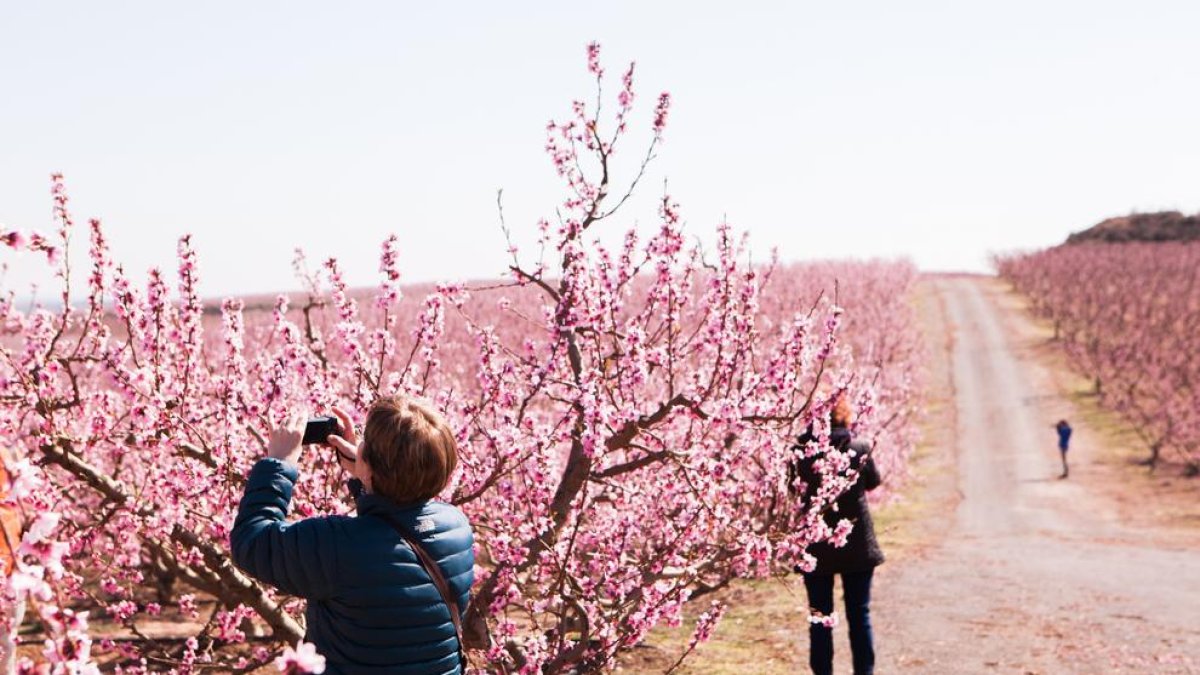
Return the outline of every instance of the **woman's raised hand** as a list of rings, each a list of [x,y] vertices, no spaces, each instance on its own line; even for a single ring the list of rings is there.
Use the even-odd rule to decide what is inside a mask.
[[[281,425],[272,430],[268,443],[267,452],[268,457],[293,464],[297,463],[301,454],[303,437],[308,417],[306,413],[302,411],[290,413]]]
[[[327,436],[327,442],[337,451],[339,465],[346,471],[354,473],[358,455],[358,437],[352,420],[348,412],[335,406],[332,410],[339,421],[340,434]]]

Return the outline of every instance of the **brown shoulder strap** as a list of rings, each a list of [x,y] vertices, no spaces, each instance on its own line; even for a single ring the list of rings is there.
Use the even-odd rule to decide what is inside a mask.
[[[444,602],[448,606],[458,642],[460,659],[463,673],[466,673],[467,663],[461,616],[458,603],[448,583],[436,561],[429,555],[416,537],[411,534],[408,528],[389,515],[381,514],[376,514],[395,529],[411,548],[422,566],[441,595]]]

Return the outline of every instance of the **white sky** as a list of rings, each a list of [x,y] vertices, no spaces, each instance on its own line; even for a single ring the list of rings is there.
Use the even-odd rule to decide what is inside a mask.
[[[591,96],[583,48],[593,38],[603,43],[606,68],[616,77],[630,58],[638,61],[638,126],[645,129],[658,90],[671,90],[675,102],[665,145],[640,196],[610,228],[654,224],[654,201],[666,176],[694,233],[707,234],[722,217],[751,232],[756,251],[778,246],[784,259],[906,255],[928,270],[985,270],[988,251],[1046,246],[1103,218],[1137,209],[1200,210],[1200,2],[891,1],[735,3],[293,2],[7,2],[0,9],[0,223],[27,230],[50,227],[49,172],[66,172],[76,217],[101,216],[118,259],[138,273],[153,264],[172,267],[177,236],[195,233],[206,294],[230,294],[296,288],[289,266],[293,246],[342,259],[354,284],[375,284],[379,242],[391,231],[400,234],[405,281],[496,276],[507,263],[495,212],[495,189],[503,187],[509,226],[530,234],[538,217],[551,215],[562,194],[542,147],[546,120],[567,115],[572,98]],[[6,286],[28,284],[39,266],[0,252],[12,267]]]

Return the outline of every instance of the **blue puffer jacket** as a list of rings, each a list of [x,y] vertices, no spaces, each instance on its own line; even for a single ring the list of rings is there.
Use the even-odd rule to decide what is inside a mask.
[[[465,516],[452,505],[434,501],[401,507],[378,495],[357,494],[357,516],[314,517],[294,522],[284,522],[298,473],[295,466],[272,459],[258,461],[250,472],[230,540],[235,563],[252,576],[287,593],[308,599],[306,637],[327,660],[326,675],[459,675],[459,646],[447,606],[409,546],[387,522],[373,514],[387,513],[407,525],[438,564],[457,599],[460,611],[465,612],[474,575],[473,535]]]

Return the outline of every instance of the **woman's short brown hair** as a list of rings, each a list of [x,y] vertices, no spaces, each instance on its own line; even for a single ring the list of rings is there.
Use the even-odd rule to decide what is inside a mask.
[[[443,417],[433,409],[414,399],[398,396],[387,396],[376,400],[369,410],[363,436],[362,456],[371,470],[371,481],[373,491],[398,503],[404,504],[425,501],[436,497],[447,485],[457,466],[458,456],[455,436]]]
[[[849,427],[854,413],[853,408],[846,393],[842,392],[838,396],[831,411],[831,424],[835,426]]]

